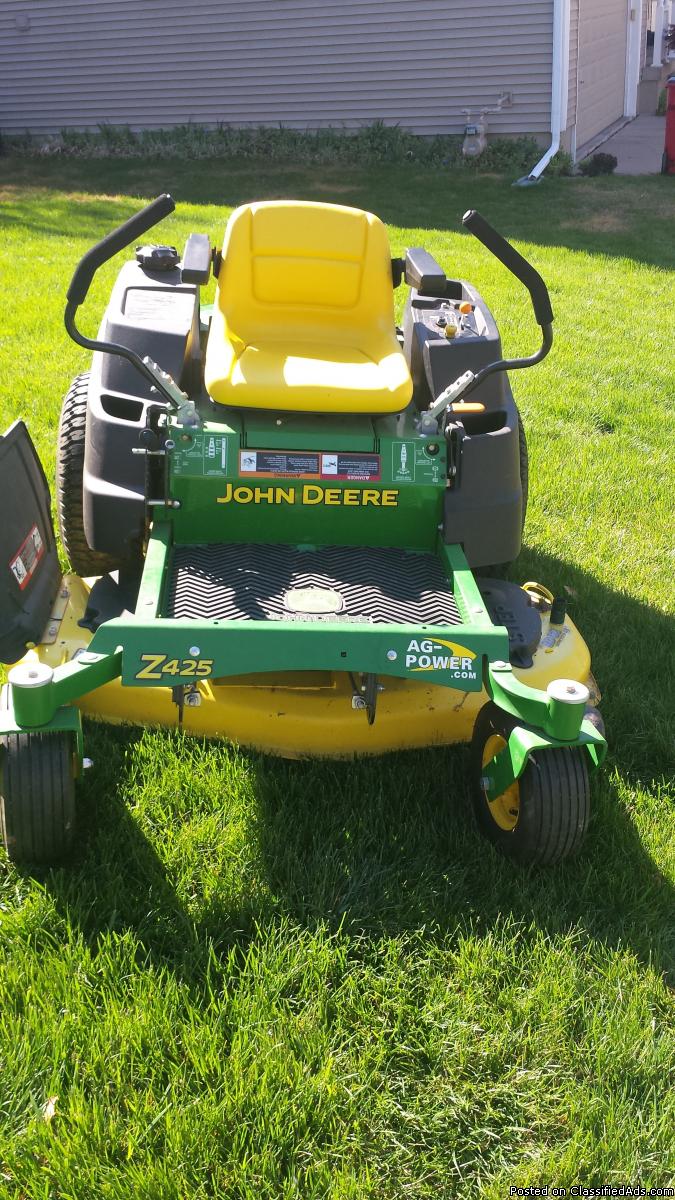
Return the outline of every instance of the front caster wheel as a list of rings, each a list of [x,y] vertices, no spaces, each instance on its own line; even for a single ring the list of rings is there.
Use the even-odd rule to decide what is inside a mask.
[[[74,748],[72,736],[66,733],[12,733],[0,738],[1,753],[0,776],[0,818],[3,842],[9,858],[16,863],[52,864],[61,861],[72,848],[75,827]]]
[[[551,865],[569,857],[578,850],[586,833],[590,817],[590,787],[585,751],[578,747],[540,749],[532,753],[523,773],[503,794],[489,802],[481,782],[486,764],[506,745],[509,735],[518,722],[491,702],[481,710],[475,725],[471,747],[471,770],[473,802],[479,829],[504,855],[523,864]]]

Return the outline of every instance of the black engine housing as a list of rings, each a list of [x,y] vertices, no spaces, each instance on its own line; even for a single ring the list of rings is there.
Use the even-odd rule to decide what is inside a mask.
[[[518,413],[506,372],[490,374],[468,397],[485,405],[485,413],[453,415],[447,431],[453,468],[445,498],[444,539],[447,544],[461,544],[470,567],[482,567],[511,562],[520,551],[524,513],[521,473]],[[500,335],[491,313],[480,294],[464,280],[447,280],[443,296],[422,295],[412,288],[405,309],[403,327],[404,349],[413,380],[415,405],[424,410],[451,383],[468,370],[475,372],[502,357]],[[445,330],[452,323],[456,336],[448,338]],[[471,313],[462,314],[459,306],[471,306]]]
[[[122,562],[134,556],[145,532],[145,457],[131,452],[142,444],[138,438],[146,423],[147,410],[160,399],[152,395],[148,383],[130,363],[118,356],[96,352],[93,356],[89,387],[83,489],[83,514],[86,539],[92,550],[103,552]],[[198,285],[183,283],[179,266],[155,272],[135,262],[127,262],[119,273],[99,331],[99,340],[121,344],[153,359],[192,395],[201,388],[201,364]]]

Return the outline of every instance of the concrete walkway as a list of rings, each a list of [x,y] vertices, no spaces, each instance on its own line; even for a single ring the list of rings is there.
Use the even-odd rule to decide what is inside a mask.
[[[665,117],[653,115],[640,115],[630,122],[600,145],[595,147],[595,152],[612,154],[617,158],[618,163],[615,173],[619,175],[639,175],[660,173],[665,140]]]

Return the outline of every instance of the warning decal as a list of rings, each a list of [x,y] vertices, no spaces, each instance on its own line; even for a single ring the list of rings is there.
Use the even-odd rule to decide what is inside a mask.
[[[381,477],[380,456],[374,454],[255,450],[242,450],[240,454],[240,475],[255,478],[294,478],[345,481],[379,481]]]
[[[322,456],[322,478],[342,480],[354,480],[379,481],[381,476],[380,457],[374,454],[340,453],[330,454],[325,452]]]
[[[44,544],[37,525],[34,525],[17,552],[10,561],[9,566],[20,589],[23,590],[29,583],[44,553]]]
[[[242,450],[240,454],[240,474],[253,477],[280,478],[320,478],[320,455],[315,452],[297,452],[253,450]]]

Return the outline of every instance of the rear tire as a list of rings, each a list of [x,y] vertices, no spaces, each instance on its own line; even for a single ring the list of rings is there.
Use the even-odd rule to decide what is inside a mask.
[[[118,568],[121,564],[108,555],[92,550],[88,545],[84,529],[83,506],[83,481],[88,393],[90,373],[84,372],[76,377],[63,400],[58,432],[56,483],[58,521],[62,542],[72,570],[80,576],[99,576]]]
[[[479,829],[503,855],[522,864],[552,865],[574,855],[583,842],[590,819],[590,789],[586,752],[580,747],[545,748],[533,752],[519,780],[501,796],[489,803],[481,784],[484,766],[506,742],[512,730],[520,722],[489,702],[481,711],[476,721],[471,747],[471,769],[473,804]]]
[[[528,502],[529,484],[529,462],[526,436],[523,422],[519,411],[516,407],[518,427],[520,476],[522,492],[522,519],[521,530],[524,530]]]
[[[66,857],[72,847],[75,830],[74,745],[71,734],[58,733],[13,733],[1,737],[2,757],[0,777],[0,821],[4,846],[10,860],[16,863],[56,864]]]

